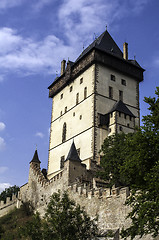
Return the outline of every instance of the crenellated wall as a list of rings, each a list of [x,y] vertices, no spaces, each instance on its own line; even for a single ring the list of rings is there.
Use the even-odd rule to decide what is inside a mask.
[[[15,208],[19,208],[20,204],[19,200],[18,202],[19,197],[19,193],[17,197],[14,193],[12,196],[12,199],[9,198],[11,197],[7,197],[6,199],[6,203],[3,202],[5,201],[0,201],[0,217],[4,216],[5,215]]]
[[[92,218],[98,217],[98,226],[100,230],[101,235],[105,235],[108,230],[112,230],[116,236],[114,239],[119,240],[119,233],[122,227],[126,227],[130,225],[130,221],[126,219],[126,217],[130,209],[129,207],[125,206],[125,201],[128,196],[129,198],[130,192],[127,187],[123,188],[113,188],[111,189],[106,187],[107,183],[104,181],[93,177],[92,173],[88,170],[87,170],[85,165],[78,162],[68,160],[64,164],[64,168],[59,172],[50,180],[46,179],[42,172],[40,168],[40,164],[31,163],[29,173],[29,179],[28,183],[22,186],[19,193],[17,198],[14,194],[11,201],[8,197],[5,204],[1,200],[0,207],[0,218],[16,207],[19,208],[22,203],[28,201],[32,204],[36,211],[38,211],[43,216],[48,203],[49,203],[51,195],[59,190],[62,192],[67,191],[69,195],[69,197],[82,207],[84,207],[88,214]],[[151,236],[147,236],[142,238],[142,240],[152,240]]]

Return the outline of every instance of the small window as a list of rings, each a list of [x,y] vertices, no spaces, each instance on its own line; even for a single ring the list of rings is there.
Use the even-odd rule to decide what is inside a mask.
[[[130,127],[130,124],[128,122],[127,127]]]
[[[63,97],[63,92],[60,97],[61,100]]]
[[[123,130],[122,126],[119,126],[119,130],[122,131]]]
[[[126,80],[122,79],[121,80],[121,84],[125,86],[126,86]]]
[[[119,117],[121,117],[121,112],[119,112]]]
[[[65,114],[67,111],[67,105],[65,108]]]
[[[79,102],[79,93],[77,93],[76,96],[76,104],[80,103]]]
[[[112,99],[113,97],[113,88],[109,86],[109,98]]]
[[[80,79],[80,84],[84,83],[83,82],[83,78]]]
[[[61,159],[60,164],[60,168],[63,168],[64,166],[64,164],[65,156],[62,156]]]
[[[73,112],[73,116],[75,116],[75,112]]]
[[[124,116],[125,120],[127,116],[125,113]]]
[[[123,101],[123,91],[119,90],[119,100]]]
[[[73,86],[70,87],[70,92],[72,92],[73,88]]]
[[[129,115],[130,121],[132,121],[132,117],[130,116]]]
[[[80,121],[82,119],[82,115],[80,115]]]
[[[111,74],[111,77],[110,77],[112,81],[115,81],[116,78],[114,77],[116,76]]]
[[[77,151],[79,158],[80,156],[80,148],[78,148]]]
[[[65,121],[63,125],[62,136],[62,142],[65,142],[66,140],[66,131],[67,125],[66,127],[66,123]]]
[[[84,99],[88,98],[87,97],[87,87],[85,87],[84,90]]]

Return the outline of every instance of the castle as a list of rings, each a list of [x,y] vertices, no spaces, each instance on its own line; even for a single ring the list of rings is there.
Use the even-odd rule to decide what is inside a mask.
[[[135,126],[139,126],[140,122],[139,95],[139,84],[143,79],[143,75],[144,69],[139,65],[137,61],[128,59],[128,43],[123,43],[123,53],[106,30],[86,48],[76,60],[75,62],[67,61],[67,67],[65,59],[61,63],[61,75],[55,79],[49,87],[49,97],[52,98],[52,108],[49,149],[48,169],[40,169],[40,162],[37,150],[35,152],[33,158],[30,162],[29,177],[28,182],[20,188],[20,190],[17,201],[14,200],[12,205],[7,199],[7,206],[1,201],[0,208],[0,217],[16,205],[18,208],[21,202],[30,201],[35,208],[42,216],[46,207],[53,192],[67,190],[70,197],[82,206],[84,206],[91,217],[98,215],[98,224],[103,236],[107,230],[113,230],[115,233],[114,239],[119,239],[119,232],[122,227],[130,224],[129,220],[125,218],[130,209],[124,205],[126,199],[129,195],[129,188],[114,188],[110,190],[107,186],[106,182],[96,178],[94,173],[99,167],[101,155],[99,151],[105,138],[115,133],[123,132],[128,133],[134,131]],[[150,236],[141,239],[151,239]]]

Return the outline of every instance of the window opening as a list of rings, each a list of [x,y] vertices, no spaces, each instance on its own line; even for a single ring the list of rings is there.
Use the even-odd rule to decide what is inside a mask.
[[[88,98],[87,97],[87,87],[85,87],[84,90],[84,99]]]
[[[63,125],[62,138],[62,142],[66,141],[66,121]]]
[[[116,76],[111,74],[111,80],[114,81],[115,81],[116,78],[114,77]]]
[[[76,96],[76,104],[80,103],[79,102],[79,93],[77,93]]]
[[[119,90],[119,100],[123,101],[123,91]]]
[[[109,86],[109,98],[112,99],[113,97],[113,88]]]
[[[126,80],[125,79],[121,79],[121,84],[125,86],[126,86]]]
[[[61,156],[60,167],[61,168],[65,167],[64,166],[64,164],[65,156]]]

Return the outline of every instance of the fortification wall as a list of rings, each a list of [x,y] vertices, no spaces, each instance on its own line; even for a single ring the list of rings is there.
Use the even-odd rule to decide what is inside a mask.
[[[23,185],[20,189],[20,192],[17,199],[14,195],[12,201],[8,198],[6,204],[1,201],[0,208],[0,217],[6,214],[15,207],[19,207],[22,202],[30,201],[31,203],[40,214],[42,216],[44,215],[46,207],[50,200],[50,196],[55,192],[59,190],[62,192],[67,191],[71,199],[72,199],[78,204],[82,207],[84,207],[90,217],[94,218],[98,215],[98,226],[100,231],[103,235],[108,230],[112,230],[117,233],[116,237],[114,239],[119,240],[119,233],[123,226],[126,227],[130,225],[130,221],[125,218],[130,210],[130,208],[125,205],[125,201],[130,193],[128,188],[105,188],[105,182],[98,179],[93,178],[91,183],[90,177],[83,183],[80,179],[80,173],[77,164],[75,164],[78,175],[78,180],[76,183],[72,183],[73,179],[69,171],[73,166],[68,160],[65,164],[64,169],[55,176],[50,180],[46,179],[40,170],[40,166],[31,165],[29,173],[29,180],[27,184]],[[154,239],[150,236],[140,238],[136,238],[135,240],[150,240]],[[81,180],[82,177],[86,178],[85,170],[82,166],[81,171]],[[158,240],[159,238],[155,238]]]
[[[0,201],[0,217],[1,217],[7,214],[12,210],[17,207],[18,208],[19,206],[18,197],[15,197],[17,196],[13,194],[12,196],[12,200],[10,200],[10,197],[7,197],[6,202],[5,204],[4,201]]]

